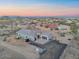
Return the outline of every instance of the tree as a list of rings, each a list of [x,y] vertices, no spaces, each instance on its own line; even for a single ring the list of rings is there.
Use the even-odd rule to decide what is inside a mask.
[[[75,34],[77,34],[77,30],[78,28],[75,22],[72,22],[71,27],[71,32]]]
[[[9,20],[11,18],[8,16],[2,16],[1,18],[0,16],[0,20]]]

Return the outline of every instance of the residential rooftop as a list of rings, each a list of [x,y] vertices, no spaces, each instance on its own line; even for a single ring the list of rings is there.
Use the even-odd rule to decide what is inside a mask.
[[[53,39],[53,36],[51,32],[46,31],[34,30],[22,29],[18,31],[15,33],[20,33],[18,34],[26,37],[27,36],[29,37],[30,40],[31,38],[31,42],[32,41],[39,44],[45,44],[49,42]],[[37,38],[37,36],[38,35],[42,38]],[[36,38],[36,40],[32,40],[34,39]],[[28,38],[25,39],[26,40]]]

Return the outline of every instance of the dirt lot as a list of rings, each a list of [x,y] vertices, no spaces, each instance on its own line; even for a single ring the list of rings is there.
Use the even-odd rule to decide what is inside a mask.
[[[12,37],[8,37],[7,41],[2,41],[2,40],[0,40],[0,43],[1,45],[11,50],[10,50],[18,52],[19,54],[22,54],[26,59],[37,59],[39,56],[38,53],[35,51],[35,47],[25,42],[19,40],[16,40],[12,38],[13,36]],[[0,37],[0,39],[3,39],[3,37]],[[20,58],[17,58],[17,59],[20,59]],[[21,59],[23,59],[22,57]],[[12,38],[12,39],[11,38]],[[9,39],[10,39],[10,40]],[[11,53],[12,53],[12,52]],[[9,58],[8,58],[9,59]],[[12,59],[12,58],[11,58]],[[15,59],[15,58],[14,58]]]
[[[9,44],[21,46],[26,46],[26,44],[29,44],[23,41],[25,40],[21,39],[16,39],[16,36],[14,35],[9,36],[11,37],[7,37],[7,41]]]
[[[61,59],[79,59],[79,50],[73,47],[67,47],[61,57]]]
[[[26,59],[24,56],[18,53],[7,48],[0,45],[0,59]]]

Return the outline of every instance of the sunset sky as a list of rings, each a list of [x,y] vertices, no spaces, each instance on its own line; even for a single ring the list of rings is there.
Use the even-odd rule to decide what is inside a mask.
[[[0,0],[0,16],[79,16],[79,0]]]

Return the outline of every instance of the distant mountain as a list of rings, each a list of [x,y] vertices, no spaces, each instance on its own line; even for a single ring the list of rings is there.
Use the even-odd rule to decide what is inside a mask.
[[[79,16],[8,16],[6,17],[14,18],[20,17],[22,18],[26,17],[24,18],[46,18],[50,17],[57,18],[79,18]],[[0,16],[0,17],[4,17],[6,16]]]

